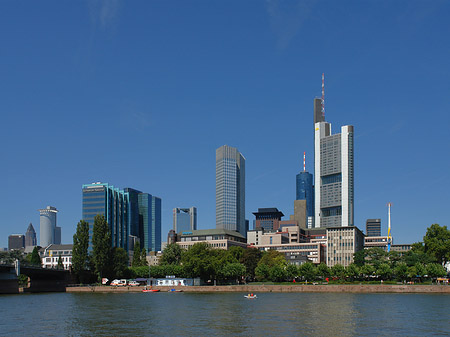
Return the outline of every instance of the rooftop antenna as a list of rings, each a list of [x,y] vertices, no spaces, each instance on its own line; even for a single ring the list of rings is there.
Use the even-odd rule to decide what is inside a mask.
[[[391,205],[392,205],[389,201],[387,205],[388,207],[388,229],[387,242],[388,244],[387,251],[390,252],[391,244],[392,239],[390,234],[391,228]]]
[[[303,160],[303,170],[305,173],[306,169],[306,156],[304,151]]]
[[[322,97],[321,102],[322,108],[321,110],[323,119],[325,116],[325,102],[324,95],[325,91],[324,87],[325,89],[324,82],[324,73],[322,73]]]

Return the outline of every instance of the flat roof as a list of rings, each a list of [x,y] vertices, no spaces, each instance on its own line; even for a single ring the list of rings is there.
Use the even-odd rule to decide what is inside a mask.
[[[224,234],[245,239],[243,235],[236,231],[225,229],[220,228],[217,228],[213,229],[195,230],[189,231],[185,231],[178,234],[184,237],[200,236],[213,235],[222,235]]]

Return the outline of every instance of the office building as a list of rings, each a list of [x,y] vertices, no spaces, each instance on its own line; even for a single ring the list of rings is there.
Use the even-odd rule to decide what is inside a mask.
[[[338,227],[330,227],[326,228],[327,244],[327,257],[326,262],[327,266],[331,267],[337,264],[339,264],[345,267],[353,263],[353,257],[355,252],[364,249],[364,234],[355,226],[340,226]]]
[[[197,230],[197,211],[196,207],[192,207],[188,208],[173,208],[173,228],[176,233],[187,231]]]
[[[247,245],[246,238],[238,232],[231,230],[223,229],[219,228],[217,229],[195,230],[196,231],[182,233],[178,237],[176,242],[181,248],[186,249],[191,248],[194,244],[199,243],[206,243],[209,247],[219,249],[227,249],[233,246],[238,246],[246,249]]]
[[[92,250],[92,238],[94,221],[95,215],[104,215],[107,223],[109,224],[111,233],[112,247],[118,247],[123,248],[128,251],[129,233],[129,194],[126,192],[106,183],[95,183],[82,185],[82,219],[89,223],[89,249]]]
[[[56,226],[57,218],[57,214],[58,210],[52,206],[48,206],[44,209],[37,210],[40,212],[40,247],[47,247],[48,245],[56,243],[56,240],[61,240],[61,228]]]
[[[43,248],[42,252],[40,253],[41,257],[42,267],[45,268],[51,268],[53,269],[58,268],[58,262],[60,257],[64,268],[64,270],[69,270],[72,264],[72,258],[73,244],[52,244],[47,247]]]
[[[25,247],[32,247],[37,246],[37,238],[36,233],[32,224],[33,223],[30,223],[25,234]]]
[[[132,188],[126,187],[128,188],[124,188],[124,193],[128,193],[129,203],[129,235],[134,236],[140,238],[143,236],[143,228],[140,223],[139,202],[139,196],[142,192],[138,190]],[[133,249],[134,245],[128,248]]]
[[[264,231],[277,231],[279,228],[279,223],[284,214],[276,208],[258,208],[258,212],[254,212],[255,218],[255,229],[264,229]]]
[[[140,226],[142,227],[142,231],[140,239],[141,247],[145,248],[147,252],[153,251],[154,252],[161,251],[161,226],[162,222],[161,217],[161,199],[150,194],[146,193],[140,193],[138,197],[139,207]]]
[[[316,228],[324,227],[349,226],[353,226],[354,222],[354,170],[353,149],[354,129],[352,125],[341,126],[341,133],[336,134],[332,134],[331,129],[331,124],[325,121],[324,113],[321,109],[321,98],[314,99],[315,153],[314,178],[314,196],[315,200],[314,211],[314,222]]]
[[[233,230],[238,232],[245,237],[246,235],[245,212],[245,158],[236,148],[225,145],[216,150],[216,228],[220,229]]]
[[[304,153],[304,158],[303,171],[296,175],[296,200],[306,200],[306,210],[307,224],[309,224],[306,228],[311,228],[313,223],[314,215],[314,192],[313,179],[313,175],[306,171],[305,155]]]
[[[15,250],[24,249],[25,247],[25,236],[22,234],[14,234],[8,236],[8,250]]]
[[[366,222],[366,236],[377,237],[381,236],[381,219],[367,219]]]

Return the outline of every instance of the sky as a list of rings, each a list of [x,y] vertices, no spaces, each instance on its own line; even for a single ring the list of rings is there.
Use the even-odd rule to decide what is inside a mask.
[[[449,225],[450,157],[450,25],[448,21],[450,2],[437,0],[295,1],[218,0],[166,1],[52,1],[0,1],[0,178],[2,182],[0,232],[0,247],[7,247],[9,234],[25,233],[30,221],[39,235],[39,209],[51,204],[59,210],[57,224],[62,227],[62,243],[71,243],[77,222],[81,219],[81,184],[102,181],[120,188],[131,187],[162,198],[162,242],[172,227],[172,208],[197,206],[199,229],[215,228],[215,149],[225,144],[236,147],[246,157],[246,217],[252,222],[258,207],[277,207],[288,218],[293,212],[296,174],[302,170],[305,150],[307,171],[313,172],[313,98],[321,96],[321,74],[325,73],[325,115],[335,134],[343,124],[355,127],[355,225],[364,231],[367,218],[381,218],[383,235],[387,233],[387,203],[392,202],[392,235],[396,244],[421,241],[430,224]]]

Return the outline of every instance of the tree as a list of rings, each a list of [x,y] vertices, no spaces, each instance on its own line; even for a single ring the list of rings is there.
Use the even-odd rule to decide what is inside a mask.
[[[124,249],[119,247],[116,247],[112,249],[112,262],[114,278],[122,278],[126,272],[128,268],[128,254]]]
[[[315,265],[310,262],[307,262],[300,265],[299,270],[299,276],[303,277],[304,280],[307,280],[314,281],[317,275],[317,271]]]
[[[446,271],[444,267],[442,265],[434,263],[430,263],[432,264],[427,265],[426,270],[427,268],[427,273],[429,277],[433,278],[445,276],[447,272]]]
[[[394,273],[398,280],[403,281],[408,277],[408,268],[407,264],[403,262],[398,262],[394,270]]]
[[[347,268],[346,266],[346,271],[345,269],[346,274],[352,281],[359,277],[360,273],[360,269],[355,263],[351,263]]]
[[[344,266],[340,264],[335,264],[337,265],[332,266],[330,270],[330,273],[332,277],[343,279],[345,276],[345,270]]]
[[[354,262],[357,266],[362,267],[365,263],[366,251],[368,250],[362,249],[354,253]]]
[[[60,253],[59,255],[57,265],[57,269],[64,269],[64,267],[62,257]]]
[[[299,270],[297,266],[293,264],[288,264],[286,268],[286,277],[290,280],[292,280],[296,278],[299,274]]]
[[[32,265],[41,266],[41,259],[39,255],[38,248],[36,247],[35,246],[32,252],[31,257],[31,258],[30,262]]]
[[[434,258],[436,262],[440,263],[444,266],[450,259],[450,230],[447,229],[447,226],[441,226],[437,224],[432,224],[427,230],[426,234],[423,239],[424,239],[424,249],[425,253]]]
[[[184,269],[186,273],[189,277],[200,277],[203,281],[214,280],[216,276],[216,270],[215,266],[217,261],[215,255],[214,250],[208,247],[206,243],[196,243],[188,250],[182,255],[182,262]]]
[[[137,267],[142,265],[141,260],[141,252],[140,243],[138,240],[134,245],[134,250],[133,254],[132,267]]]
[[[222,270],[222,274],[225,279],[232,280],[238,280],[243,276],[245,275],[245,266],[239,263],[229,263],[224,266]]]
[[[276,250],[270,250],[268,251],[263,253],[263,255],[260,261],[259,260],[259,264],[265,264],[270,267],[272,267],[275,265],[280,265],[284,267],[287,265],[284,254]]]
[[[285,280],[287,275],[284,265],[276,264],[270,268],[269,271],[269,277],[271,281],[276,282],[281,282]]]
[[[265,281],[269,279],[269,273],[270,269],[268,265],[264,264],[258,264],[258,265],[255,269],[255,276],[258,281]]]
[[[100,214],[94,217],[93,233],[92,237],[93,253],[93,260],[96,273],[99,281],[111,268],[111,248],[112,244],[110,228],[104,216]]]
[[[140,262],[141,265],[146,266],[148,265],[147,259],[147,255],[145,247],[143,247],[141,251]]]
[[[246,268],[246,275],[252,279],[255,278],[255,268],[257,267],[262,255],[261,251],[255,248],[249,248],[245,250],[244,251],[240,260],[240,264],[241,262]]]
[[[383,263],[387,262],[387,254],[383,249],[378,247],[374,247],[374,248],[367,249],[365,253],[366,255],[366,262],[371,264],[376,268],[374,269],[378,269],[381,263]]]
[[[179,245],[175,243],[170,243],[172,244],[167,245],[162,254],[160,262],[163,265],[179,264],[181,261],[182,254],[183,250],[182,249]]]
[[[72,269],[75,275],[78,279],[78,281],[82,282],[84,281],[83,272],[88,269],[89,257],[88,253],[89,243],[89,226],[87,222],[83,220],[80,220],[77,225],[76,232],[73,237],[72,263]]]
[[[383,280],[387,280],[391,278],[392,274],[392,271],[388,263],[381,263],[377,269],[376,271],[377,275],[381,277]]]
[[[330,269],[326,264],[322,262],[317,267],[317,275],[323,279],[325,279],[329,277],[330,275]]]
[[[365,278],[369,279],[374,276],[375,270],[374,266],[373,266],[369,264],[365,264],[365,265],[361,267],[360,271],[361,273],[364,277]]]

